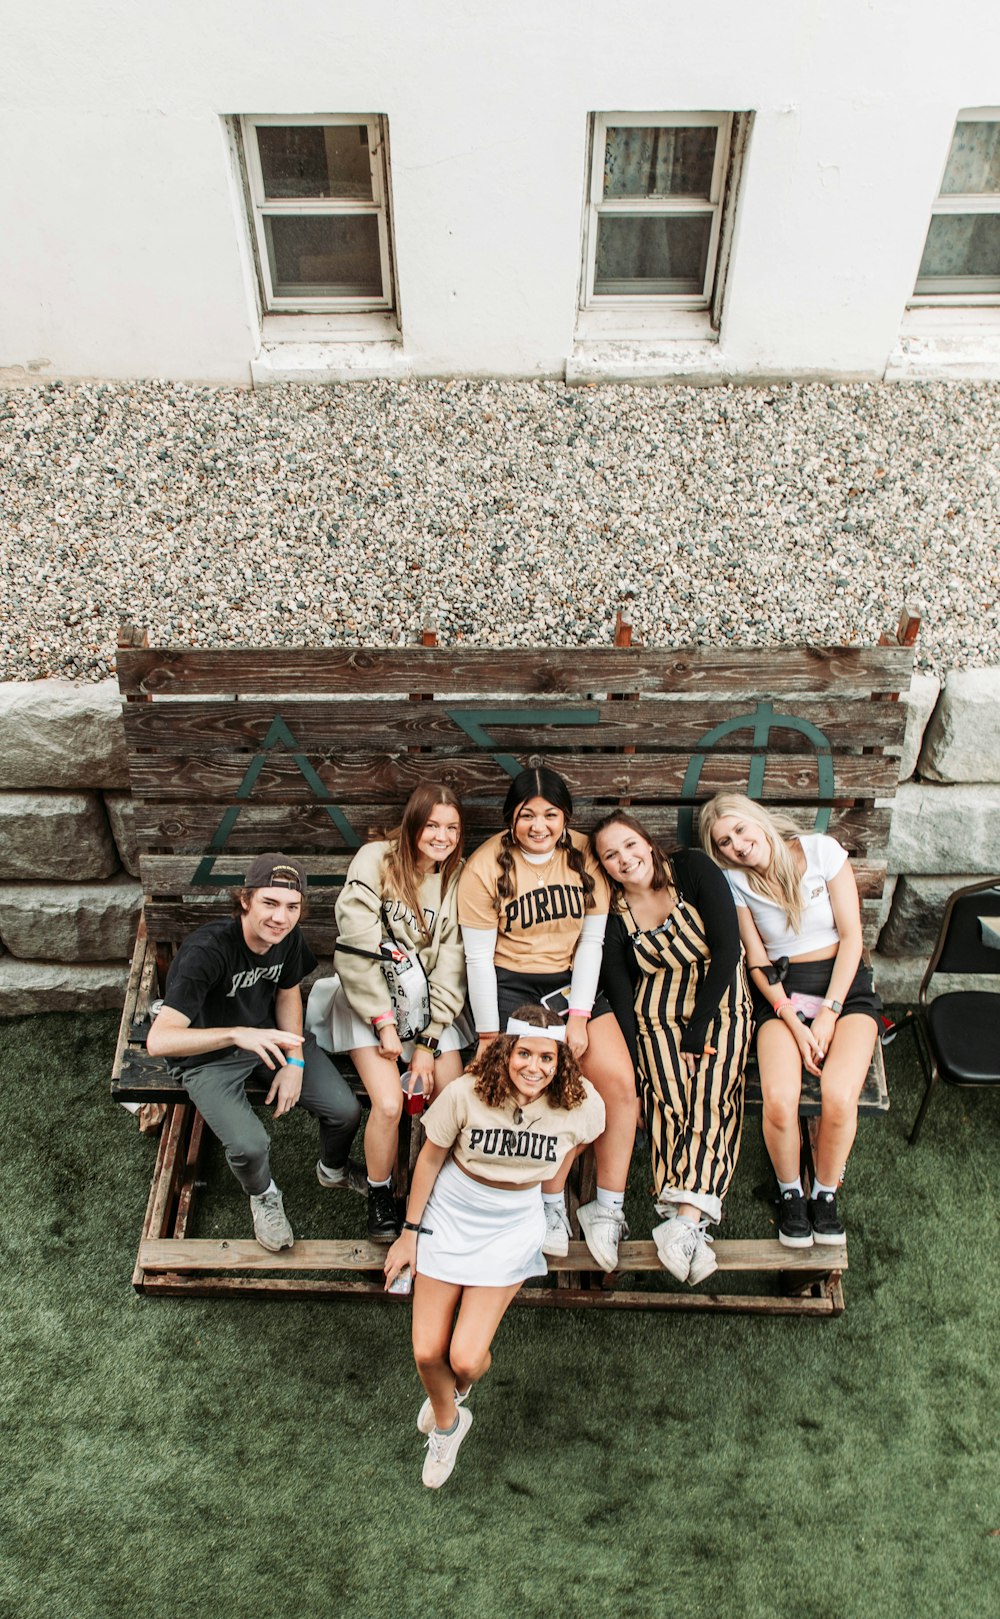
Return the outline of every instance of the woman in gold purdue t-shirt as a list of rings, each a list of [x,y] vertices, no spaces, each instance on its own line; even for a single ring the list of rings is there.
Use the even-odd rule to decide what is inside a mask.
[[[616,1268],[620,1237],[627,1235],[622,1206],[636,1127],[635,1079],[628,1049],[607,1000],[597,990],[610,897],[608,885],[582,834],[571,831],[572,800],[564,778],[546,767],[523,770],[511,784],[504,805],[505,830],[484,844],[467,862],[459,882],[458,907],[466,958],[470,1000],[482,1053],[518,1004],[556,1004],[566,1015],[566,1043],[606,1104],[607,1128],[596,1144],[598,1197],[578,1210],[581,1229],[593,1256],[606,1272]],[[562,1189],[564,1174],[545,1186],[546,1237],[543,1251],[556,1257],[567,1254],[570,1231]]]
[[[463,1402],[491,1364],[490,1343],[509,1304],[526,1277],[547,1273],[541,1250],[545,1222],[539,1190],[543,1178],[604,1129],[604,1105],[592,1086],[581,1077],[560,1018],[540,1006],[517,1007],[504,1032],[480,1053],[469,1072],[446,1087],[423,1118],[426,1141],[414,1170],[403,1233],[387,1254],[385,1268],[387,1287],[407,1267],[414,1276],[412,1332],[415,1361],[428,1396],[417,1417],[417,1428],[429,1438],[422,1482],[433,1489],[446,1482],[473,1417]]]

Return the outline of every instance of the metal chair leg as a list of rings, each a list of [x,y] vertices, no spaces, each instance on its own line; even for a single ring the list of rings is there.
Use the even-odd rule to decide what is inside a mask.
[[[938,1082],[939,1077],[937,1068],[935,1067],[927,1084],[920,1108],[908,1139],[910,1145],[915,1145],[919,1136],[932,1094]]]

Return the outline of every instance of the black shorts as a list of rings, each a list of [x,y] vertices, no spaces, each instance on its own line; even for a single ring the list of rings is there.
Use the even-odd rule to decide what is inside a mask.
[[[543,974],[522,974],[498,967],[496,971],[498,996],[499,1024],[500,1032],[504,1033],[508,1018],[521,1006],[527,1004],[542,1005],[544,997],[551,996],[555,1001],[554,1011],[565,1011],[564,998],[568,995],[571,973]],[[591,1019],[611,1014],[611,1006],[604,994],[599,992],[590,1015]],[[564,992],[563,999],[559,995],[560,991]]]
[[[826,998],[835,957],[823,960],[798,962],[790,961],[781,987],[788,997],[794,992]],[[857,1013],[868,1015],[881,1027],[883,1004],[874,989],[871,969],[862,964],[858,969],[844,999],[842,1016]],[[769,1002],[762,995],[754,981],[755,975],[750,975],[755,1023],[756,1027],[777,1015]]]

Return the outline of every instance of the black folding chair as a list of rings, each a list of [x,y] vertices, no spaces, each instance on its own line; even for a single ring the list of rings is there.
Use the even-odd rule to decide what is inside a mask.
[[[917,1141],[933,1091],[939,1079],[950,1085],[969,1087],[1000,1085],[1000,991],[958,991],[945,993],[928,1002],[928,986],[936,972],[1000,976],[1000,877],[993,876],[955,891],[947,902],[936,945],[920,985],[915,1032],[927,1085],[909,1140],[912,1145]]]

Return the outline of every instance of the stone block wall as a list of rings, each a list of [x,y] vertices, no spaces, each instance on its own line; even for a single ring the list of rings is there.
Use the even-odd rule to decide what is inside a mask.
[[[957,887],[1000,872],[1000,668],[949,672],[942,686],[930,676],[913,677],[901,771],[902,782],[895,800],[887,860],[893,895],[875,957],[877,982],[885,1000],[913,1001],[936,939],[946,900]]]
[[[119,692],[115,681],[92,684],[58,680],[0,683],[0,1016],[51,1010],[88,1010],[120,1007],[124,996],[130,952],[142,899],[131,820],[131,805]]]
[[[47,680],[0,684],[0,1015],[118,1007],[124,995],[130,949],[141,903],[120,700],[115,681],[97,684]],[[1000,871],[1000,668],[949,673],[942,686],[933,676],[916,675],[911,686],[899,789],[894,808],[882,929],[874,962],[885,1000],[913,1000],[933,944],[947,895],[965,882]]]

